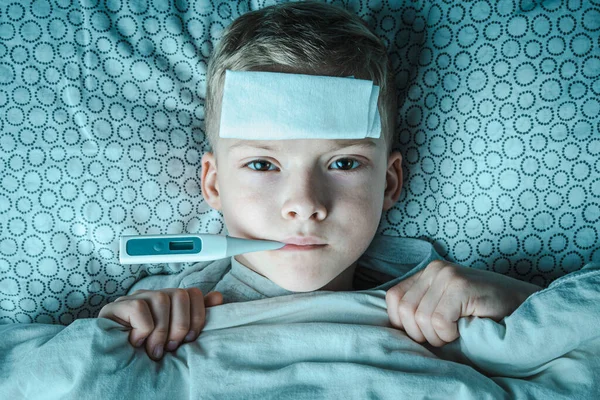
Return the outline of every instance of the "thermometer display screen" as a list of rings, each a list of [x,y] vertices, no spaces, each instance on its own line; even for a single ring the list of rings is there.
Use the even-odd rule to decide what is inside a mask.
[[[156,238],[139,238],[129,239],[126,243],[126,251],[129,256],[142,256],[180,254],[193,254],[200,253],[202,249],[202,242],[200,238],[192,237],[183,237],[179,239],[164,237],[158,237]]]

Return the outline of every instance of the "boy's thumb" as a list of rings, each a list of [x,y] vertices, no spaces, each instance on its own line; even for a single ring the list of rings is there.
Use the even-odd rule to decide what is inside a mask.
[[[223,297],[221,293],[216,291],[212,292],[210,292],[206,295],[204,299],[205,305],[206,307],[210,307],[220,305],[223,303]]]

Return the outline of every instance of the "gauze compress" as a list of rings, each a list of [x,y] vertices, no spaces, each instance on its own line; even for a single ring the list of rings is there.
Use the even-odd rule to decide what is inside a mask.
[[[310,139],[341,139],[380,138],[381,123],[377,105],[379,87],[369,80],[356,79],[352,77],[338,77],[258,71],[236,71],[226,70],[220,124],[219,137],[257,140]]]

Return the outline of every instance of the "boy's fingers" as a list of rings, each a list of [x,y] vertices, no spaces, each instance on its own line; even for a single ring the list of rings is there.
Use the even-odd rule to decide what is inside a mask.
[[[219,292],[210,292],[205,296],[204,301],[206,307],[210,307],[220,305],[223,303],[223,297],[221,293]]]
[[[115,321],[126,327],[130,327],[129,341],[135,347],[140,347],[138,343],[146,338],[154,330],[154,324],[152,315],[149,306],[144,300],[138,299],[131,299],[116,303],[110,303],[102,308],[98,317],[101,318],[107,318]]]
[[[447,343],[450,343],[459,337],[457,321],[461,316],[462,312],[462,298],[461,294],[454,294],[444,297],[444,300],[439,303],[434,312],[431,319],[432,324],[439,338]]]
[[[394,286],[386,292],[386,299],[387,311],[390,322],[393,327],[397,329],[403,329],[403,326],[399,316],[398,309],[398,304],[401,297],[399,297],[399,292],[394,290]]]
[[[395,289],[398,293],[400,299],[408,292],[419,279],[423,272],[423,270],[422,270],[407,278],[395,285],[393,289]]]
[[[184,342],[190,342],[195,341],[203,329],[206,321],[206,307],[210,307],[220,305],[223,301],[223,295],[219,292],[209,292],[205,297],[199,288],[189,288],[187,290],[190,296],[190,328],[188,334],[184,337]]]
[[[130,310],[126,311],[132,330],[130,334],[130,343],[136,347],[140,347],[140,342],[149,336],[155,327],[153,317],[147,301],[135,299],[128,301],[128,306],[132,307]]]
[[[171,304],[170,296],[167,293],[159,291],[141,294],[141,297],[145,299],[150,304],[150,308],[155,327],[146,340],[146,350],[149,356],[155,360],[161,359],[165,349],[165,344],[168,336]]]
[[[398,313],[403,325],[405,331],[412,339],[422,344],[426,339],[421,330],[415,318],[417,309],[422,299],[429,288],[430,284],[428,277],[421,273],[421,275],[412,286],[404,295],[400,301],[398,307]]]
[[[446,301],[445,294],[445,282],[438,274],[424,295],[417,308],[415,315],[415,320],[427,342],[436,347],[444,346],[446,342],[440,338],[432,320],[432,317],[439,303]]]
[[[400,282],[391,288],[386,292],[386,302],[388,315],[392,326],[398,329],[404,329],[398,310],[399,303],[406,292],[411,288],[422,272],[421,270],[419,272]]]
[[[190,300],[190,327],[184,338],[183,342],[190,342],[196,340],[204,325],[205,319],[205,310],[204,297],[202,291],[197,288],[189,288],[187,290]]]
[[[161,359],[165,351],[174,351],[181,343],[196,340],[203,328],[205,323],[206,312],[205,307],[217,306],[223,303],[223,295],[219,292],[210,292],[205,298],[199,288],[181,289],[174,288],[160,291],[137,291],[129,296],[123,296],[108,304],[101,309],[99,317],[112,319],[124,326],[132,328],[129,337],[130,343],[135,347],[139,347],[145,342],[146,351],[151,358],[155,360]]]
[[[184,289],[169,289],[164,291],[170,295],[170,312],[169,331],[167,340],[165,344],[165,351],[174,351],[182,343],[190,328],[190,299],[188,291]]]

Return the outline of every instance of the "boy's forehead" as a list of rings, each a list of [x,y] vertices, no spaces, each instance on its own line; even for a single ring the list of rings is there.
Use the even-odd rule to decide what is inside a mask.
[[[378,140],[374,140],[369,138],[364,138],[362,139],[305,139],[283,140],[234,140],[230,139],[222,140],[226,143],[229,150],[237,149],[250,148],[261,149],[275,151],[280,150],[286,147],[286,143],[294,145],[300,142],[309,142],[323,149],[329,150],[331,151],[348,147],[359,147],[367,149],[376,149]]]
[[[377,104],[380,89],[370,80],[348,79],[353,77],[316,76],[299,74],[256,71],[236,71],[226,70],[223,91],[219,129],[219,137],[227,139],[254,140],[300,140],[304,139],[323,140],[379,138],[381,134],[381,121]]]

